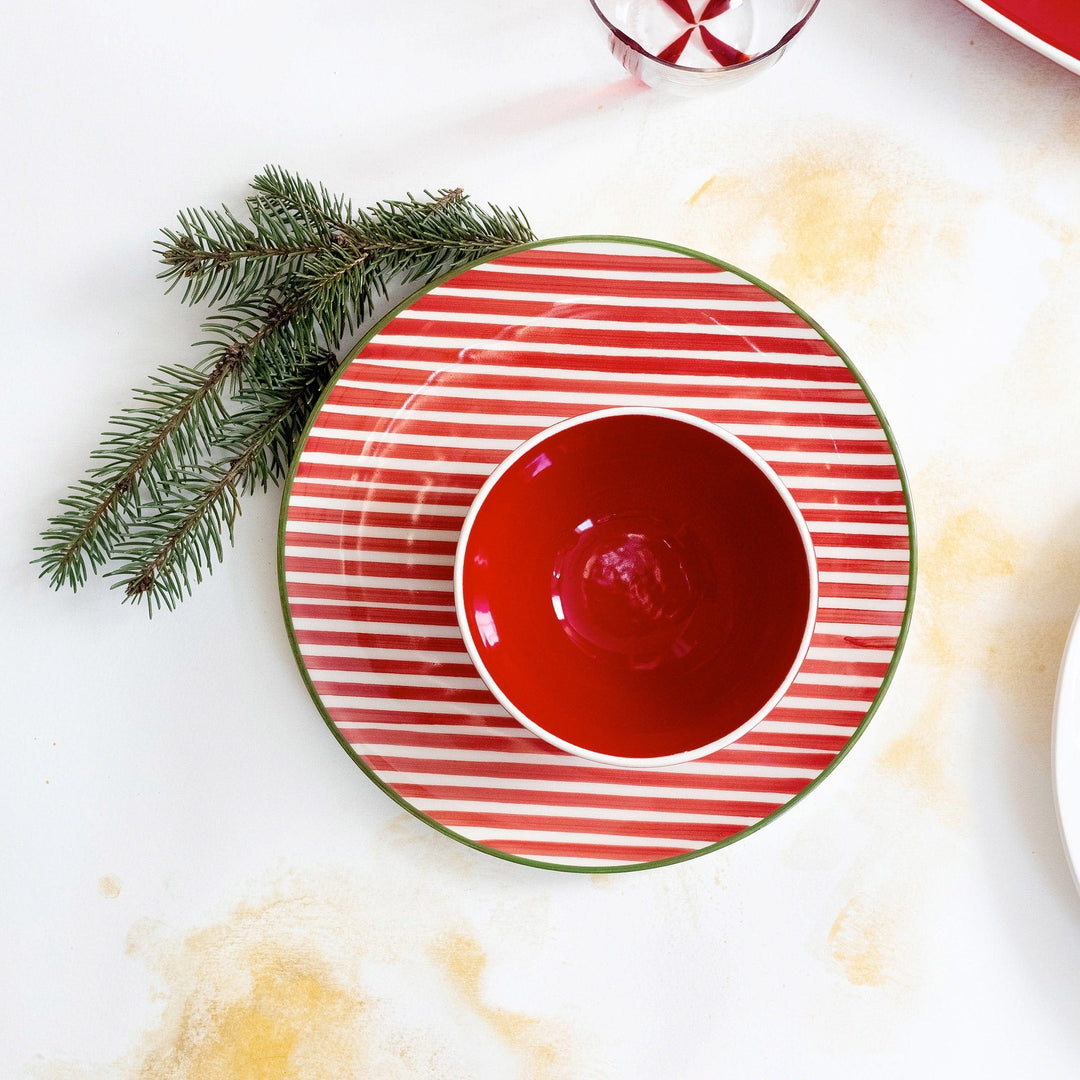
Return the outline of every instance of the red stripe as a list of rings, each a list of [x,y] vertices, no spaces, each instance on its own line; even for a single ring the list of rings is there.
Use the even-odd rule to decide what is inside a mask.
[[[507,715],[497,716],[433,713],[429,711],[386,710],[381,708],[365,707],[358,702],[351,706],[336,706],[333,710],[333,718],[336,724],[352,723],[365,724],[376,727],[406,727],[410,725],[441,726],[447,729],[457,728],[465,721],[469,726],[486,728],[496,733],[501,732],[520,735],[527,738],[531,737],[517,721]],[[352,735],[354,728],[341,731],[344,736]]]
[[[893,585],[889,584],[881,585],[844,582],[820,582],[819,587],[819,596],[834,598],[848,598],[906,600],[907,587],[903,585]]]
[[[403,315],[410,317],[419,312],[480,314],[501,316],[508,321],[518,318],[541,318],[658,324],[806,329],[808,325],[799,315],[787,309],[751,310],[727,308],[673,307],[574,303],[510,298],[488,298],[447,294],[436,290],[414,301]]]
[[[408,605],[421,604],[434,605],[445,604],[449,593],[445,591],[424,591],[412,589],[389,589],[366,586],[350,586],[334,583],[306,583],[287,581],[287,588],[290,599],[322,599],[359,604],[397,604]],[[328,614],[324,617],[330,619],[335,617]]]
[[[500,266],[549,267],[553,269],[632,271],[647,273],[697,273],[712,275],[724,273],[724,269],[693,256],[679,254],[646,256],[634,254],[630,252],[615,254],[573,251],[556,247],[535,249],[503,256],[491,261]],[[761,290],[756,290],[765,298],[773,299]]]
[[[430,491],[423,488],[404,489],[373,484],[356,484],[349,487],[333,484],[322,484],[298,480],[293,483],[292,493],[301,496],[333,499],[354,498],[361,503],[368,501],[398,502],[412,506],[419,500],[425,505],[435,505],[452,506],[467,509],[471,502],[471,495],[466,493]]]
[[[797,503],[826,503],[839,507],[865,505],[896,506],[905,507],[903,492],[899,489],[882,491],[867,491],[805,488],[795,484],[788,484],[789,489]]]
[[[743,440],[767,457],[770,450],[793,451],[812,453],[871,454],[891,453],[887,440],[879,439],[846,439],[839,441],[830,438],[818,439],[802,437],[776,436],[763,436],[750,433],[742,436]],[[808,395],[807,400],[816,399],[816,390],[814,395]]]
[[[714,301],[731,300],[757,302],[775,299],[752,284],[703,281],[693,282],[642,280],[525,273],[521,274],[475,269],[464,272],[445,284],[444,288],[536,294],[540,293],[577,296],[580,302],[589,297],[612,296],[710,300]]]
[[[324,670],[350,671],[378,673],[410,674],[443,677],[465,677],[474,679],[478,677],[476,669],[468,659],[467,654],[463,654],[463,662],[458,664],[433,662],[425,660],[407,660],[331,655],[314,655],[305,651],[304,662],[309,671]]]
[[[909,538],[905,535],[901,536],[885,534],[867,534],[855,532],[819,532],[814,531],[811,536],[815,547],[831,547],[885,550],[909,550]]]
[[[706,776],[669,769],[652,770],[618,769],[597,766],[560,764],[556,761],[541,764],[513,762],[500,758],[492,758],[463,761],[454,759],[440,760],[402,756],[371,755],[370,761],[383,773],[455,776],[530,781],[542,780],[574,784],[599,784],[642,785],[667,789],[727,790],[795,795],[813,780],[803,777],[782,778],[750,775]],[[745,761],[748,755],[740,753],[740,762],[759,766],[777,763],[771,755],[758,753],[757,760]],[[802,756],[806,759],[796,768],[817,769],[821,767],[820,756]]]
[[[753,730],[741,737],[740,741],[750,745],[774,745],[838,752],[849,742],[850,735],[805,734],[787,733],[779,734],[767,733]]]
[[[373,484],[377,481],[386,484],[393,482],[385,478],[386,474],[380,470],[372,474],[372,470],[351,465],[339,465],[313,462],[302,457],[297,466],[297,478],[325,479],[356,483]],[[480,480],[474,476],[469,476],[467,489],[464,493],[465,498],[471,499],[480,486]],[[407,483],[416,486],[416,476],[409,472]],[[449,484],[441,484],[442,487],[453,487]]]
[[[618,354],[575,355],[558,352],[532,351],[516,351],[512,341],[500,342],[498,348],[476,348],[464,349],[429,344],[411,343],[406,345],[375,338],[359,354],[343,378],[361,379],[364,365],[368,359],[404,360],[421,360],[439,367],[447,373],[463,379],[472,364],[516,365],[526,372],[532,369],[557,369],[623,373],[631,361],[636,370],[645,370],[655,374],[681,375],[710,374],[737,378],[811,381],[827,384],[857,384],[857,380],[842,362],[824,363],[807,360],[738,360],[717,357],[707,360],[660,356],[636,356],[632,358]],[[338,384],[327,402],[338,404],[337,391],[349,389]]]
[[[856,574],[906,575],[910,572],[908,560],[879,559],[826,558],[818,557],[817,562],[819,573]]]
[[[829,624],[835,623],[846,624],[889,626],[901,626],[904,612],[900,611],[886,611],[824,607],[818,609],[818,621]]]
[[[722,816],[765,817],[784,803],[734,800],[646,797],[586,792],[578,790],[565,791],[525,788],[512,789],[403,783],[396,784],[394,790],[404,797],[436,800],[484,802],[514,805],[518,804],[622,810],[631,813],[646,811]]]
[[[870,702],[876,696],[879,686],[873,687],[825,684],[796,683],[791,686],[788,692],[789,697],[802,698]],[[845,714],[842,721],[837,714],[824,715],[812,711],[809,717],[813,722],[826,723],[852,723],[851,714]],[[783,705],[768,716],[770,720],[794,719],[784,714],[782,716]]]
[[[862,648],[878,651],[890,651],[894,649],[898,640],[897,635],[861,636],[849,635],[815,634],[812,639],[812,647],[854,649]]]
[[[385,578],[406,578],[447,581],[453,581],[453,566],[436,565],[423,563],[387,563],[370,560],[340,559],[325,559],[287,555],[284,560],[286,572],[334,574],[349,576],[365,576]]]
[[[677,839],[708,844],[729,835],[732,826],[720,823],[625,821],[614,819],[595,819],[548,815],[449,810],[439,808],[438,817],[439,822],[451,828],[483,828],[499,830],[523,830],[662,839]]]
[[[781,410],[747,410],[721,407],[713,408],[696,403],[684,410],[718,424],[764,425],[843,429],[873,429],[879,425],[874,413],[849,414],[821,412],[803,413]],[[507,389],[505,397],[491,399],[449,395],[445,397],[418,395],[411,399],[411,408],[481,414],[495,410],[502,413],[517,415],[553,414],[575,416],[599,406],[572,402],[517,400],[512,398],[513,390]],[[655,386],[644,385],[625,391],[609,388],[610,393],[640,398],[647,403],[662,397]],[[304,452],[308,453],[323,449],[314,435],[305,445]],[[357,454],[362,452],[365,441],[351,439],[352,447],[348,452]],[[429,457],[439,459],[436,448],[426,447]],[[384,450],[386,456],[400,456]],[[835,499],[837,492],[831,491],[829,495]],[[382,391],[370,391],[377,397]],[[444,486],[449,482],[439,479]]]
[[[813,708],[800,708],[783,706],[771,713],[768,719],[794,723],[813,723],[841,727],[855,727],[864,719],[865,709],[843,710],[825,710]],[[777,737],[782,741],[787,738],[786,733],[782,733]]]
[[[563,752],[521,728],[518,736],[492,736],[454,732],[417,732],[413,730],[397,730],[391,727],[367,727],[347,730],[350,743],[362,739],[369,744],[448,749],[464,751],[468,750],[496,754],[541,754],[557,758],[565,756]],[[468,714],[462,713],[458,718],[462,724],[471,722]]]
[[[456,614],[452,604],[436,611],[417,608],[405,609],[372,605],[304,605],[290,602],[290,608],[293,618],[318,618],[324,616],[338,620],[345,619],[358,622],[382,622],[395,624],[457,626]],[[446,595],[441,594],[445,603]]]
[[[459,530],[464,520],[464,515],[445,516],[441,515],[412,515],[337,509],[330,507],[310,507],[291,505],[289,511],[289,522],[299,521],[375,527],[419,528],[431,530],[451,531]]]
[[[408,686],[320,680],[313,678],[312,682],[315,688],[321,695],[360,698],[372,697],[399,700],[438,702],[453,702],[465,704],[495,704],[492,694],[485,688],[477,689],[445,687]],[[414,733],[408,741],[412,745],[428,745],[425,741],[429,736],[425,733]],[[394,732],[392,741],[396,742],[401,733]],[[453,742],[448,744],[438,743],[434,745],[458,745]]]
[[[854,510],[848,507],[836,507],[831,509],[809,508],[802,508],[802,515],[807,522],[875,523],[895,525],[908,525],[907,512],[897,511],[888,511]]]
[[[326,428],[315,428],[305,446],[304,453],[324,453],[357,456],[387,457],[394,459],[421,459],[427,464],[433,461],[444,461],[456,463],[473,462],[495,465],[501,462],[507,455],[508,451],[504,449],[476,448],[455,446],[449,447],[434,447],[426,444],[392,443],[342,436],[321,435],[316,433]]]
[[[884,678],[888,670],[888,664],[853,660],[846,661],[805,659],[800,669],[800,673],[813,674],[826,674],[847,675]]]
[[[400,336],[456,340],[461,342],[479,340],[524,340],[560,346],[572,345],[629,349],[649,349],[740,352],[793,355],[828,356],[835,355],[828,343],[818,336],[806,338],[695,332],[676,330],[645,330],[532,325],[513,327],[497,323],[479,322],[424,320],[421,326],[415,326],[411,318],[399,318],[392,321],[379,332],[382,339]]]
[[[538,862],[547,859],[555,861],[576,858],[628,864],[653,862],[692,853],[697,848],[651,847],[640,845],[617,845],[521,840],[512,838],[484,839],[475,842],[510,855],[535,858]],[[724,839],[742,830],[743,826],[731,826]],[[717,826],[717,835],[727,827]]]
[[[362,547],[369,555],[391,552],[453,556],[456,548],[456,541],[440,541],[403,538],[365,537]],[[286,534],[286,548],[320,548],[358,551],[362,544],[359,538],[330,533],[309,533],[296,531],[287,527]]]
[[[776,472],[786,479],[793,479],[797,477],[812,477],[840,479],[857,479],[900,480],[895,466],[874,464],[801,462],[773,461],[772,465]]]
[[[829,383],[811,392],[802,387],[762,385],[717,385],[700,382],[658,382],[651,377],[657,374],[641,367],[639,378],[623,380],[595,377],[601,375],[588,367],[575,370],[575,379],[551,374],[531,374],[531,368],[501,372],[479,372],[475,368],[453,372],[451,378],[444,371],[433,385],[423,379],[427,369],[385,367],[379,364],[353,376],[358,381],[398,384],[413,381],[419,393],[429,385],[508,393],[525,391],[600,394],[646,394],[653,396],[700,398],[704,393],[718,401],[735,400],[791,401],[827,404],[842,403],[865,404],[865,395],[856,387],[838,387]],[[410,430],[407,422],[382,418],[375,422],[349,421],[349,415],[327,410],[320,417],[319,428],[355,427],[370,432],[390,429],[395,431]],[[501,434],[501,429],[492,430],[489,424],[472,424],[464,427],[457,421],[453,433],[490,438]],[[445,426],[438,434],[446,434]],[[835,444],[828,447],[835,453]]]

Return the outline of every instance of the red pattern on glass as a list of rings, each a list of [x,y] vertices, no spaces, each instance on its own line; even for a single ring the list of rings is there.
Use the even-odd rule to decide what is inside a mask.
[[[703,26],[698,26],[703,44],[720,65],[725,67],[745,62],[750,59],[748,55],[724,42],[711,33]]]
[[[692,24],[696,24],[697,20],[691,8],[688,0],[661,0],[687,22]]]
[[[684,33],[658,54],[658,59],[662,60],[669,63],[676,63],[682,54],[693,33],[693,27]]]
[[[703,24],[725,13],[730,9],[732,0],[708,0],[700,16],[695,16],[688,0],[662,0],[663,3],[691,25],[691,29],[684,32],[656,55],[659,60],[674,64],[680,59],[695,30],[699,32],[703,45],[720,66],[725,67],[746,62],[750,59],[749,55],[728,44],[709,31]]]

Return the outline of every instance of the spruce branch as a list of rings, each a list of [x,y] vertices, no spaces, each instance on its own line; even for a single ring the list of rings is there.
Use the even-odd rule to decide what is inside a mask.
[[[223,556],[222,531],[232,543],[235,521],[240,513],[240,497],[283,479],[308,415],[338,364],[336,354],[324,352],[303,359],[296,372],[270,386],[249,390],[238,396],[242,408],[228,419],[223,429],[219,450],[228,452],[224,460],[192,466],[176,476],[168,494],[155,506],[155,515],[118,546],[119,566],[107,575],[118,577],[127,601],[146,599],[151,611],[163,605],[171,609],[202,577]]]
[[[157,246],[169,292],[183,281],[185,302],[219,304],[203,324],[203,359],[196,364],[163,366],[135,396],[135,404],[112,418],[86,477],[71,489],[45,530],[37,561],[53,586],[78,588],[113,558],[127,599],[148,601],[148,610],[176,605],[223,554],[222,535],[231,537],[241,497],[283,478],[308,414],[334,368],[342,341],[387,298],[388,283],[428,280],[459,265],[534,238],[519,211],[474,205],[459,188],[379,203],[355,213],[349,201],[281,169],[270,166],[253,180],[244,222],[227,208],[183,210],[176,229],[165,229]]]

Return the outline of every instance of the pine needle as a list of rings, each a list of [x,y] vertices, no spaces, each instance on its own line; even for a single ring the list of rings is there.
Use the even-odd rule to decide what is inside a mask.
[[[175,607],[223,556],[225,537],[231,542],[242,496],[281,482],[307,418],[338,362],[341,345],[387,298],[388,283],[428,281],[463,264],[534,239],[520,211],[474,205],[460,189],[443,189],[354,211],[349,201],[277,167],[268,167],[252,181],[252,194],[245,200],[246,222],[229,210],[188,209],[179,214],[176,228],[164,229],[157,248],[167,292],[183,285],[182,301],[217,306],[202,326],[203,359],[196,364],[163,366],[134,397],[135,403],[111,419],[85,477],[70,489],[44,531],[36,562],[53,587],[79,588],[106,565],[128,601],[146,601],[148,611]]]

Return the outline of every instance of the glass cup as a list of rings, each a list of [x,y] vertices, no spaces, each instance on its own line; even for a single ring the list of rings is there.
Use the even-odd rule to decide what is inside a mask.
[[[705,87],[733,86],[774,63],[806,23],[820,0],[589,0],[607,30],[611,51],[629,73],[648,85],[688,93]]]

